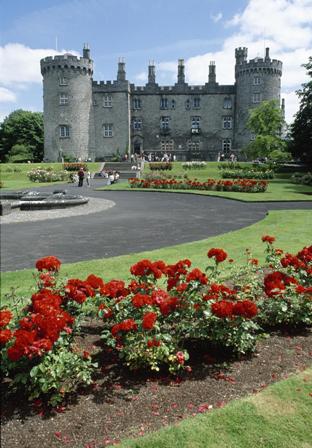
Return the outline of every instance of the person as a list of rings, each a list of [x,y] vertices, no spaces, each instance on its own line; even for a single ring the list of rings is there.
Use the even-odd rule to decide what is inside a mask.
[[[220,162],[221,155],[220,152],[218,152],[217,157],[217,162]]]
[[[225,161],[225,156],[223,152],[220,156],[220,161]]]
[[[78,176],[79,180],[78,187],[82,187],[83,186],[84,174],[85,176],[83,168],[81,167],[78,172]]]
[[[235,156],[232,152],[230,155],[230,161],[233,163],[235,160]]]
[[[91,186],[91,175],[90,171],[87,171],[86,176],[86,182],[88,187],[90,188]]]

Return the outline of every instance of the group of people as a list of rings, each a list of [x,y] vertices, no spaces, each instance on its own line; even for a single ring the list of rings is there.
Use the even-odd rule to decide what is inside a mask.
[[[104,168],[103,168],[100,173],[100,176],[107,180],[107,184],[109,185],[114,183],[117,182],[120,176],[119,172],[114,170],[107,170]]]
[[[230,154],[230,155],[222,153],[219,152],[217,156],[217,162],[227,161],[234,162],[232,163],[237,162],[237,158],[235,154],[233,153]]]
[[[73,179],[74,183],[78,183],[78,187],[82,187],[84,182],[84,179],[86,179],[86,183],[89,188],[91,185],[91,173],[90,171],[86,171],[81,167],[77,173],[73,176]]]

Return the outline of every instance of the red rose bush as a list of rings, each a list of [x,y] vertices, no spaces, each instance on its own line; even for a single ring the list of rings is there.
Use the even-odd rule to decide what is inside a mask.
[[[76,390],[79,385],[92,383],[92,372],[96,365],[92,360],[92,354],[87,356],[74,342],[82,319],[90,316],[97,316],[103,320],[102,338],[107,348],[116,351],[123,363],[131,369],[145,368],[157,371],[166,366],[172,374],[182,370],[190,371],[189,354],[186,348],[189,343],[213,345],[236,355],[250,353],[255,350],[257,337],[261,328],[291,327],[308,326],[312,324],[312,246],[306,247],[296,254],[290,254],[274,247],[275,237],[266,234],[261,238],[266,245],[266,261],[263,267],[248,249],[246,267],[233,268],[233,261],[223,248],[210,248],[207,254],[208,266],[205,271],[193,266],[189,259],[183,259],[169,265],[164,260],[152,261],[144,258],[130,267],[131,278],[126,282],[119,279],[105,280],[91,273],[85,280],[75,278],[62,280],[59,273],[61,262],[55,257],[46,257],[37,261],[37,290],[23,309],[16,310],[6,307],[0,310],[0,327],[1,371],[11,379],[13,385],[26,387],[32,399],[44,393],[53,404],[62,400],[65,394]],[[230,282],[221,282],[221,274],[228,270],[230,265]]]

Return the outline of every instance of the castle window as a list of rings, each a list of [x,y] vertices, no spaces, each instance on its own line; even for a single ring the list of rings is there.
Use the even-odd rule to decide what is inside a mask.
[[[201,117],[199,116],[195,116],[191,117],[191,126],[192,132],[195,131],[198,131],[200,127],[200,123]],[[193,132],[195,133],[197,132]]]
[[[223,139],[222,142],[222,151],[226,153],[230,151],[231,151],[231,139]]]
[[[232,107],[232,101],[230,97],[226,97],[225,99],[224,97],[223,108],[226,109],[231,109]]]
[[[136,130],[141,130],[142,128],[142,119],[138,118],[133,118],[132,125],[133,125],[133,129]]]
[[[68,85],[68,82],[66,77],[60,77],[59,80],[59,84],[60,86],[64,86]]]
[[[170,117],[168,116],[162,116],[160,121],[160,125],[161,129],[165,130],[169,129]]]
[[[174,149],[174,141],[172,140],[161,140],[160,145],[160,147],[161,151],[166,152],[175,150]]]
[[[176,103],[174,99],[172,100],[171,101],[171,109],[175,109]]]
[[[259,93],[254,93],[252,96],[252,103],[260,103],[261,101],[261,94]]]
[[[105,138],[109,137],[113,137],[113,125],[111,124],[104,124],[103,127],[103,135]]]
[[[223,119],[223,129],[232,129],[232,117],[230,116],[224,116]]]
[[[160,109],[168,109],[168,99],[166,98],[161,98],[160,101]]]
[[[61,105],[65,105],[68,104],[68,95],[66,94],[60,94],[59,100],[59,104]]]
[[[141,99],[139,98],[134,98],[133,101],[133,109],[137,110],[140,109],[141,109]]]
[[[59,128],[59,137],[62,138],[69,138],[70,136],[69,130],[69,126],[67,125],[60,125]]]
[[[188,98],[185,103],[185,106],[186,110],[189,110],[191,106],[190,104],[190,100]]]
[[[200,107],[200,98],[198,97],[194,97],[193,100],[193,108],[195,109],[199,109]]]
[[[103,99],[103,107],[111,108],[112,106],[112,96],[106,95],[105,95]]]
[[[259,85],[261,84],[261,80],[260,76],[255,76],[253,80],[253,84],[255,85]]]
[[[198,153],[200,150],[200,143],[202,142],[198,141],[194,142],[195,141],[189,141],[188,144],[188,150],[192,152],[193,153]]]

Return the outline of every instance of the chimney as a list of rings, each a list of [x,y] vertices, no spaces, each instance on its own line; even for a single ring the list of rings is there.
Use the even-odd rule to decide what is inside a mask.
[[[178,84],[184,84],[185,82],[185,72],[184,59],[179,59],[178,62],[178,80],[177,78]]]
[[[148,70],[148,84],[155,84],[156,80],[155,67],[154,61],[150,61],[149,63]]]
[[[209,75],[208,82],[211,84],[216,83],[216,70],[215,61],[210,61],[209,68]]]
[[[125,63],[123,58],[119,58],[118,64],[117,81],[120,82],[126,81],[126,74],[125,67]]]
[[[269,50],[270,50],[268,46],[265,50],[265,61],[270,61],[270,59]]]
[[[88,44],[86,43],[85,42],[83,49],[83,58],[90,59],[90,49]]]

